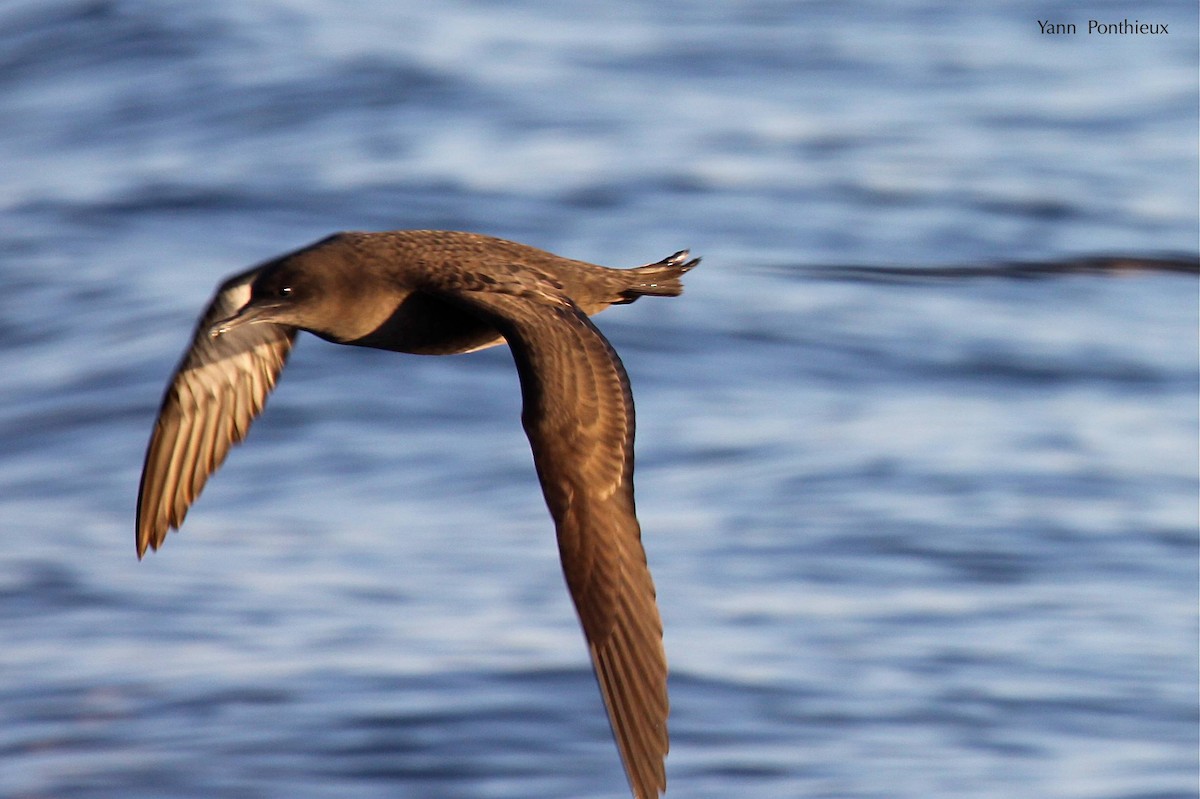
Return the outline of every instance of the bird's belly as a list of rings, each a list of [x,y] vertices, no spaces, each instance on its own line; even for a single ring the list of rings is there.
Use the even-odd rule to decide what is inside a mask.
[[[387,320],[373,331],[357,339],[341,343],[408,353],[436,355],[463,353],[485,348],[503,342],[502,336],[494,326],[455,305],[428,294],[412,293],[400,304]]]

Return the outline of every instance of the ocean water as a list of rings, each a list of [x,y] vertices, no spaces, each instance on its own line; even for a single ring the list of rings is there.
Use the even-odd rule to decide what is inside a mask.
[[[638,404],[638,507],[666,630],[672,701],[668,797],[1168,799],[1198,796],[1198,232],[1197,8],[1186,3],[950,3],[617,2],[580,7],[546,3],[6,1],[0,13],[0,796],[25,799],[424,797],[623,797],[626,787],[558,566],[553,535],[520,427],[518,382],[505,349],[448,358],[401,356],[302,340],[266,412],[160,552],[135,560],[132,519],[143,450],[163,387],[212,289],[227,274],[340,229],[441,228],[482,231],[616,267],[650,262],[686,246],[704,258],[682,297],[611,309],[596,321],[625,359]],[[1086,21],[1167,22],[1169,35],[1088,36]],[[1163,257],[1173,269],[1081,268],[1090,256]],[[1038,19],[1077,23],[1076,36],[1042,36]]]

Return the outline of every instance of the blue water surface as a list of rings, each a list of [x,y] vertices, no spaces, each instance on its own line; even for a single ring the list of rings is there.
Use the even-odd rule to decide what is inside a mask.
[[[1198,234],[1197,7],[1186,3],[616,2],[602,4],[271,1],[8,0],[0,19],[0,797],[303,799],[342,797],[582,798],[627,796],[521,428],[518,381],[505,348],[435,360],[301,341],[267,410],[160,553],[136,561],[132,525],[141,458],[163,387],[210,292],[225,275],[340,229],[442,228],[484,231],[605,265],[635,266],[688,246],[704,257],[681,298],[614,308],[596,321],[624,358],[638,402],[638,507],[666,630],[672,697],[669,797],[1169,799],[1198,796]],[[1172,257],[1185,271],[1010,271],[975,267],[1112,255]],[[1087,35],[1087,19],[1168,23],[1169,35]],[[1077,35],[1041,35],[1037,20],[1077,23]]]

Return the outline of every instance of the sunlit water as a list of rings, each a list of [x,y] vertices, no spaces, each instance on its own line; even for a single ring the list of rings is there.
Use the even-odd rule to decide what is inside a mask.
[[[687,246],[705,257],[681,299],[640,301],[597,318],[628,366],[638,402],[638,506],[659,594],[672,673],[670,797],[1160,798],[1197,796],[1197,282],[1194,274],[1065,275],[1040,279],[843,273],[830,265],[947,267],[1111,252],[1197,254],[1196,10],[1183,4],[1030,5],[619,3],[583,11],[566,4],[30,2],[0,7],[0,520],[0,797],[611,797],[625,790],[518,419],[520,394],[506,350],[429,360],[302,341],[267,411],[160,553],[136,562],[131,522],[142,453],[163,386],[211,289],[228,273],[341,228],[430,227],[487,231],[602,264],[634,266]],[[1037,18],[1085,22],[1092,15],[1170,23],[1169,37],[1041,37]]]

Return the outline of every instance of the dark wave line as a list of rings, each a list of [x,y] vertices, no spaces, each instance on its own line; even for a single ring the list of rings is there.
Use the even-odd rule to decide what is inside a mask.
[[[896,282],[976,278],[1041,279],[1069,275],[1125,276],[1146,273],[1166,273],[1200,277],[1200,256],[1194,255],[1173,254],[1152,256],[1136,255],[1099,255],[1047,261],[1004,262],[993,264],[932,266],[928,267],[850,265],[803,266],[787,270],[827,279],[875,282]]]

